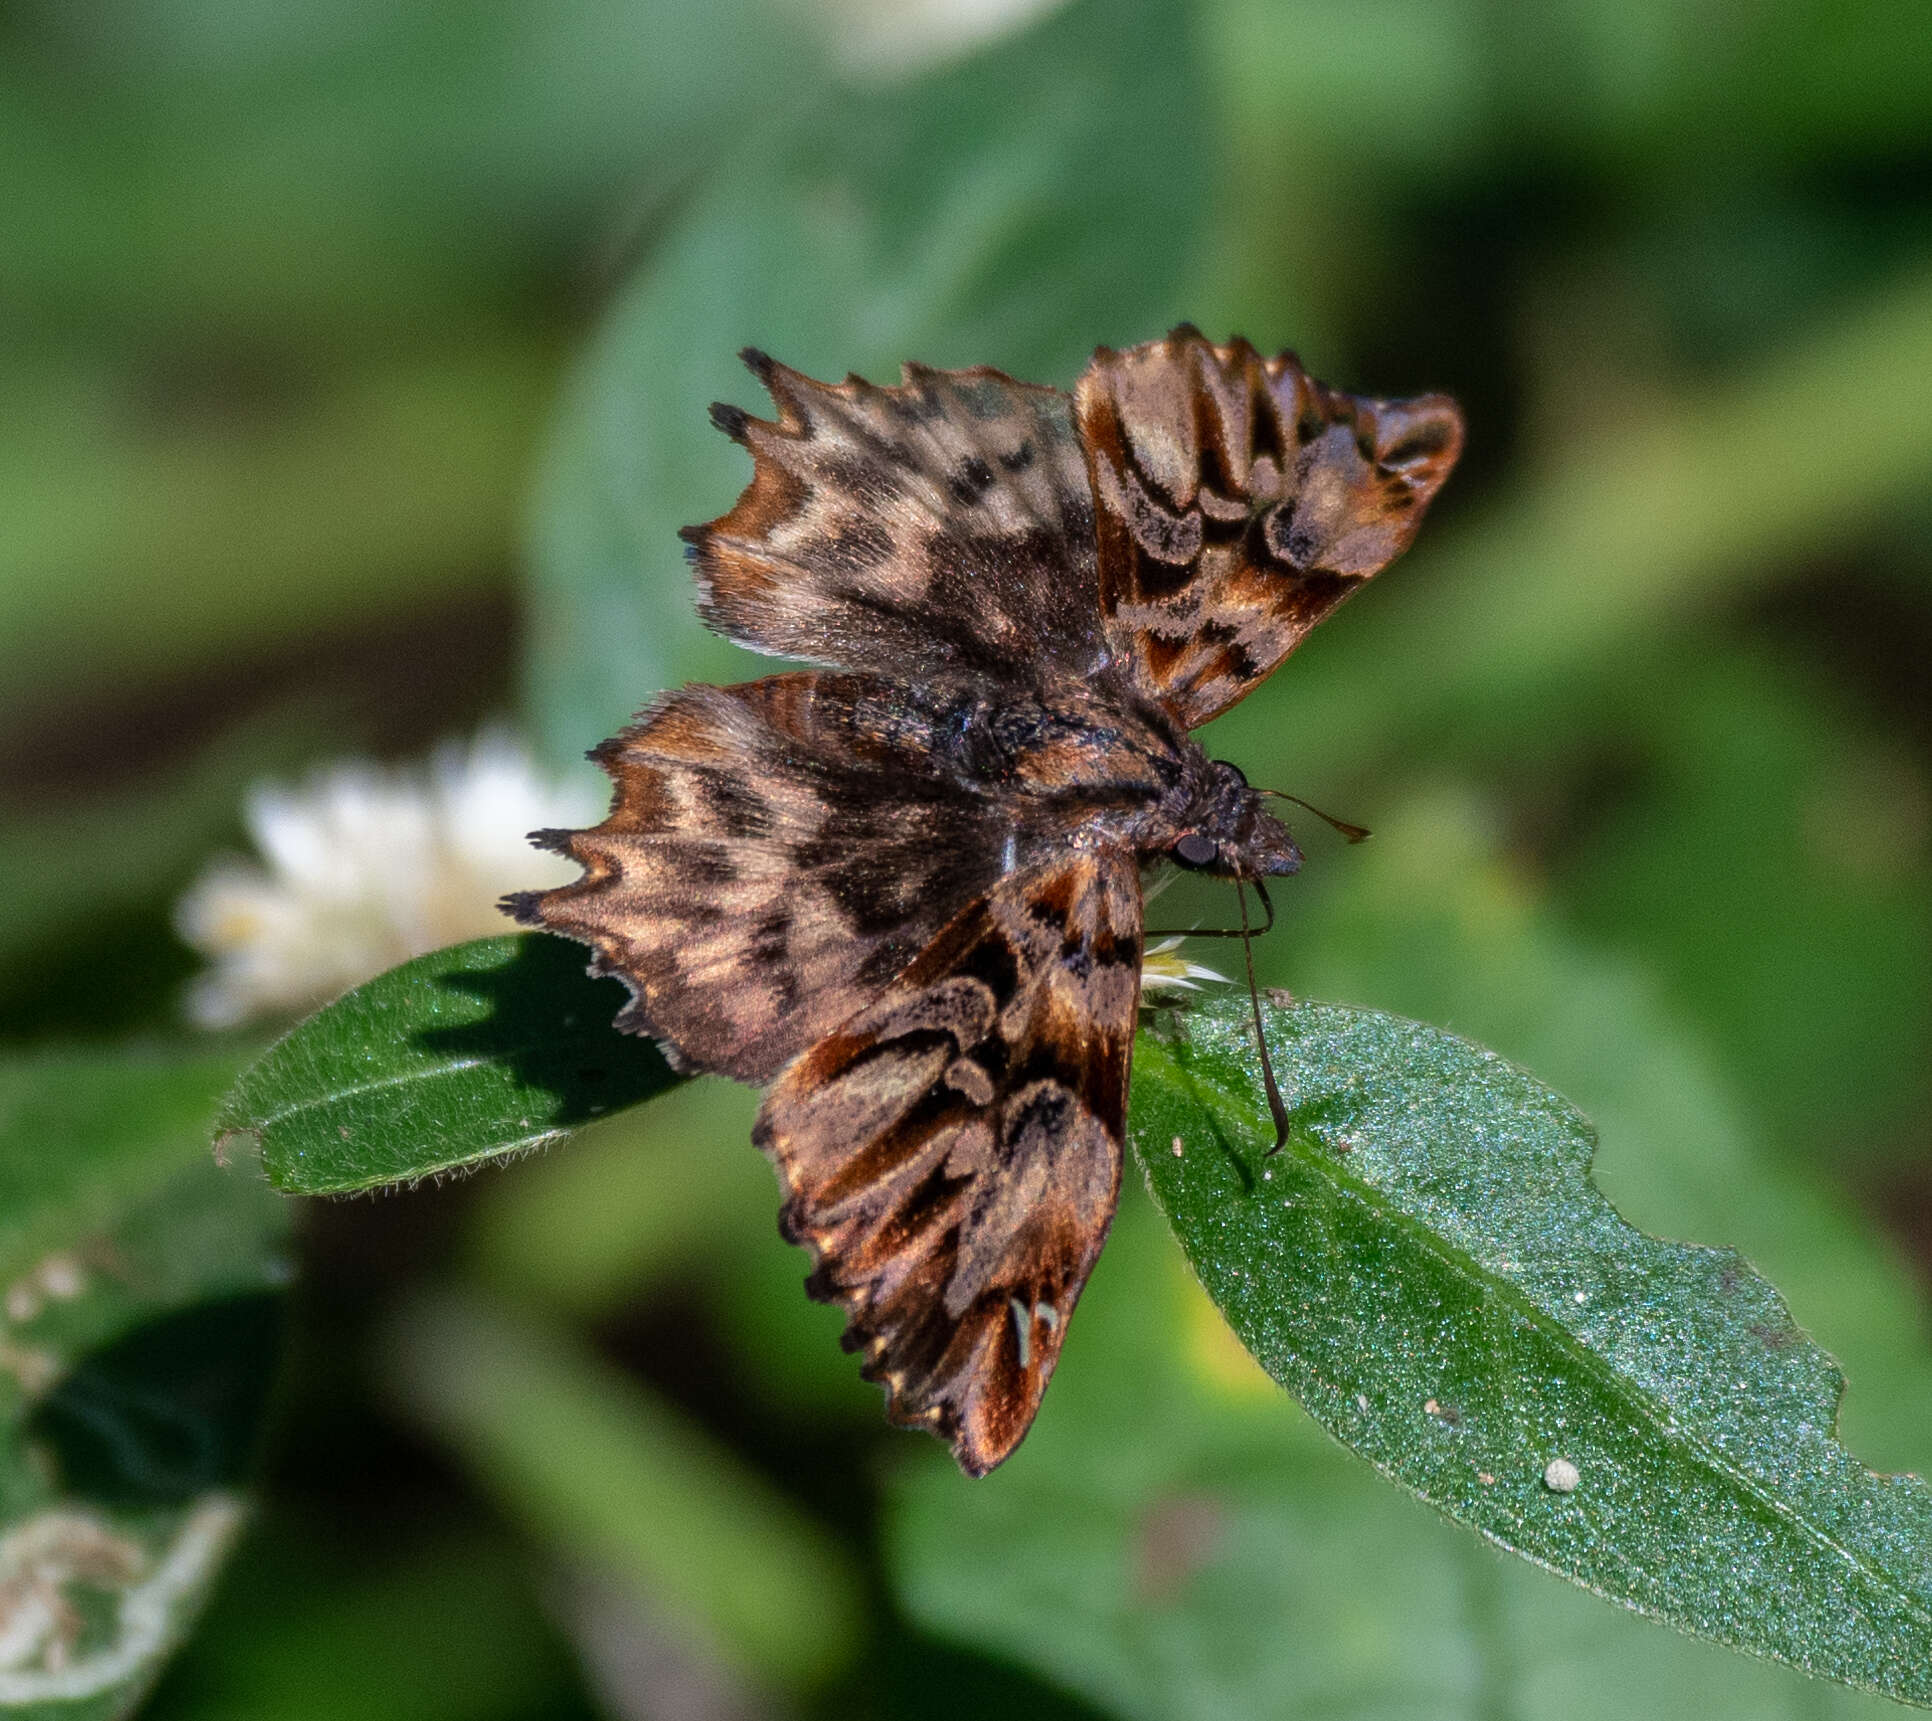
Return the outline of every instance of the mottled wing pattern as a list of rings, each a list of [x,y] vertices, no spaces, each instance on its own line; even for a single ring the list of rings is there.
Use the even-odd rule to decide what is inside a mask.
[[[755,1133],[782,1176],[786,1234],[812,1248],[818,1264],[807,1288],[849,1311],[846,1347],[864,1352],[864,1373],[886,1386],[892,1420],[940,1432],[968,1473],[983,1474],[1010,1453],[1030,1426],[1056,1361],[1069,1318],[1108,1230],[1117,1198],[1140,956],[1141,908],[1136,857],[1126,851],[1073,853],[1010,877],[959,915],[884,992],[791,1066],[768,1093]]]
[[[1121,351],[1101,348],[1075,391],[1076,419],[1095,494],[1100,594],[1115,655],[1132,663],[1142,688],[1190,729],[1226,709],[1259,684],[1325,615],[1408,546],[1429,503],[1461,452],[1462,421],[1454,403],[1441,395],[1396,402],[1358,398],[1331,389],[1307,376],[1292,353],[1264,360],[1245,340],[1218,347],[1185,325],[1165,339]]]
[[[756,420],[734,406],[714,406],[713,421],[753,454],[753,480],[728,515],[685,532],[696,568],[700,614],[716,631],[755,650],[840,667],[912,676],[946,670],[1032,685],[1050,674],[1089,675],[1104,654],[1095,573],[1091,494],[1066,395],[985,368],[948,372],[908,364],[899,387],[879,387],[853,377],[838,386],[816,382],[754,351],[745,355],[779,410],[775,421]]]
[[[597,953],[591,971],[619,976],[634,994],[618,1026],[660,1038],[679,1063],[759,1083],[855,1012],[913,958],[954,914],[998,880],[1010,823],[1001,808],[952,786],[937,769],[935,743],[902,685],[872,677],[797,673],[728,688],[692,686],[661,700],[642,720],[593,752],[617,786],[611,814],[594,830],[537,833],[537,840],[579,861],[586,873],[568,886],[512,898],[508,905],[521,921],[588,942]]]

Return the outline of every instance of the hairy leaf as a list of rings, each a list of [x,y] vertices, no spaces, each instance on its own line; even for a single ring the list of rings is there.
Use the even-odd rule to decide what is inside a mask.
[[[1586,1178],[1594,1136],[1573,1109],[1499,1058],[1446,1034],[1371,1012],[1308,1006],[1271,1013],[1271,1040],[1295,1119],[1288,1152],[1270,1159],[1244,1012],[1238,999],[1189,1014],[1172,1035],[1143,1041],[1133,1122],[1155,1188],[1204,1282],[1258,1356],[1328,1428],[1447,1515],[1587,1586],[1696,1632],[1910,1700],[1928,1695],[1917,1661],[1932,1613],[1923,1579],[1932,1517],[1916,1481],[1872,1477],[1833,1440],[1839,1375],[1736,1253],[1652,1242],[1621,1221]],[[352,1188],[509,1152],[656,1091],[673,1079],[648,1048],[609,1031],[615,991],[580,978],[578,952],[556,941],[507,939],[463,947],[393,971],[298,1029],[242,1082],[224,1114],[231,1127],[257,1129],[286,1187]]]
[[[1873,1476],[1834,1441],[1839,1372],[1794,1325],[1778,1296],[1734,1252],[1652,1241],[1623,1222],[1587,1178],[1595,1134],[1571,1106],[1498,1057],[1451,1035],[1379,1013],[1310,1004],[1268,1012],[1269,1041],[1293,1123],[1286,1151],[1272,1158],[1245,1008],[1236,1000],[1193,1014],[1177,1038],[1143,1043],[1133,1125],[1151,1186],[1206,1287],[1243,1341],[1324,1427],[1446,1515],[1596,1591],[1691,1631],[1906,1700],[1932,1703],[1932,1498],[1917,1479]]]
[[[943,1453],[894,1471],[887,1528],[888,1559],[899,1601],[920,1625],[1022,1663],[1133,1721],[1615,1721],[1691,1715],[1702,1721],[1883,1721],[1896,1706],[1658,1626],[1487,1546],[1386,1482],[1320,1431],[1248,1356],[1199,1288],[1145,1193],[1131,1186],[1038,1425],[1017,1457],[981,1487],[964,1488]]]
[[[1812,1167],[1787,1163],[1766,1138],[1763,1088],[1735,1080],[1682,1000],[1622,946],[1596,947],[1553,914],[1540,876],[1506,853],[1494,815],[1470,792],[1433,787],[1378,818],[1375,844],[1352,854],[1298,926],[1292,949],[1275,952],[1281,974],[1315,997],[1374,1005],[1419,1020],[1453,1024],[1574,1100],[1603,1137],[1592,1176],[1624,1216],[1649,1233],[1737,1247],[1781,1290],[1799,1322],[1837,1357],[1853,1384],[1840,1417],[1843,1438],[1878,1469],[1924,1469],[1932,1460],[1932,1349],[1911,1271],[1861,1214]]]
[[[302,1022],[243,1074],[222,1104],[220,1131],[258,1139],[270,1179],[284,1191],[305,1194],[343,1193],[444,1173],[554,1143],[580,1124],[648,1097],[677,1080],[653,1044],[616,1032],[611,1023],[625,996],[619,982],[587,978],[583,947],[541,933],[476,941],[426,955],[381,975]]]
[[[1839,1721],[1897,1713],[1889,1703],[1656,1626],[1479,1542],[1380,1478],[1318,1432],[1240,1348],[1145,1202],[1131,1188],[1035,1434],[989,1488],[959,1491],[944,1465],[911,1469],[894,1492],[899,1595],[921,1622],[1047,1671],[1124,1714],[1180,1721],[1229,1715],[1482,1721],[1497,1714],[1611,1721],[1634,1715],[1696,1714],[1708,1721]],[[1278,972],[1332,997],[1372,999],[1466,1027],[1582,1098],[1606,1134],[1595,1172],[1623,1210],[1654,1231],[1739,1245],[1772,1273],[1801,1317],[1846,1360],[1855,1386],[1844,1408],[1856,1448],[1895,1467],[1917,1467],[1927,1454],[1932,1363],[1907,1272],[1851,1212],[1774,1161],[1678,1008],[1626,957],[1582,945],[1540,907],[1535,881],[1501,857],[1479,800],[1434,788],[1376,819],[1377,842],[1322,870],[1324,889],[1303,904],[1292,945],[1269,952]]]

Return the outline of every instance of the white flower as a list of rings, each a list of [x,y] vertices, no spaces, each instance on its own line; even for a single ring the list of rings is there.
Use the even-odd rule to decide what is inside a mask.
[[[262,1016],[294,1014],[319,1005],[401,961],[445,945],[510,930],[496,903],[507,892],[568,882],[575,864],[531,849],[526,834],[537,827],[583,825],[597,817],[597,794],[591,782],[562,785],[541,775],[521,744],[501,732],[486,732],[470,744],[446,743],[423,768],[388,768],[353,760],[321,770],[299,789],[259,784],[248,795],[244,820],[262,860],[218,859],[181,900],[174,919],[183,938],[213,962],[187,992],[187,1013],[204,1028],[226,1028]]]
[[[902,76],[956,60],[1013,33],[1065,2],[1061,0],[817,0],[818,8],[830,28],[834,52],[849,72],[885,77]]]
[[[1177,936],[1168,938],[1143,952],[1141,983],[1143,993],[1153,989],[1199,990],[1201,980],[1226,983],[1226,976],[1177,954],[1183,939]]]

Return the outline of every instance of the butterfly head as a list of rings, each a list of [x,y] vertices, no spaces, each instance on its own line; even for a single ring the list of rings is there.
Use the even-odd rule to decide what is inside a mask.
[[[1302,854],[1288,830],[1264,807],[1262,794],[1251,788],[1242,772],[1232,764],[1215,760],[1209,767],[1167,850],[1169,857],[1186,869],[1230,879],[1255,880],[1297,872],[1302,864]]]

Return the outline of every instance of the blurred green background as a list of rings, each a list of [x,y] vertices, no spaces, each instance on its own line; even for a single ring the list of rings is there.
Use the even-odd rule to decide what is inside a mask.
[[[1215,752],[1378,833],[1355,852],[1313,827],[1262,980],[1423,1017],[1489,1042],[1574,1098],[1602,1126],[1604,1187],[1647,1229],[1745,1248],[1848,1369],[1847,1439],[1882,1469],[1932,1463],[1932,97],[1932,20],[1905,0],[549,0],[17,1],[0,9],[0,1019],[15,1077],[102,1092],[88,1059],[145,1056],[208,1099],[274,1022],[210,1042],[185,1025],[174,903],[216,852],[241,846],[243,792],[352,754],[401,761],[502,718],[561,775],[661,685],[759,671],[697,626],[674,529],[728,507],[745,461],[704,419],[712,398],[761,404],[732,354],[752,342],[819,376],[982,361],[1068,386],[1093,345],[1147,339],[1179,320],[1297,350],[1320,377],[1361,392],[1452,391],[1469,414],[1469,450],[1416,548],[1208,738]],[[1852,1715],[1878,1706],[1665,1634],[1456,1536],[1329,1446],[1244,1362],[1133,1187],[1034,1436],[1005,1471],[968,1485],[933,1442],[890,1431],[774,1229],[772,1178],[746,1140],[754,1097],[708,1081],[588,1132],[565,1150],[451,1185],[298,1212],[292,1316],[253,1526],[146,1712],[172,1717],[1315,1716]]]

